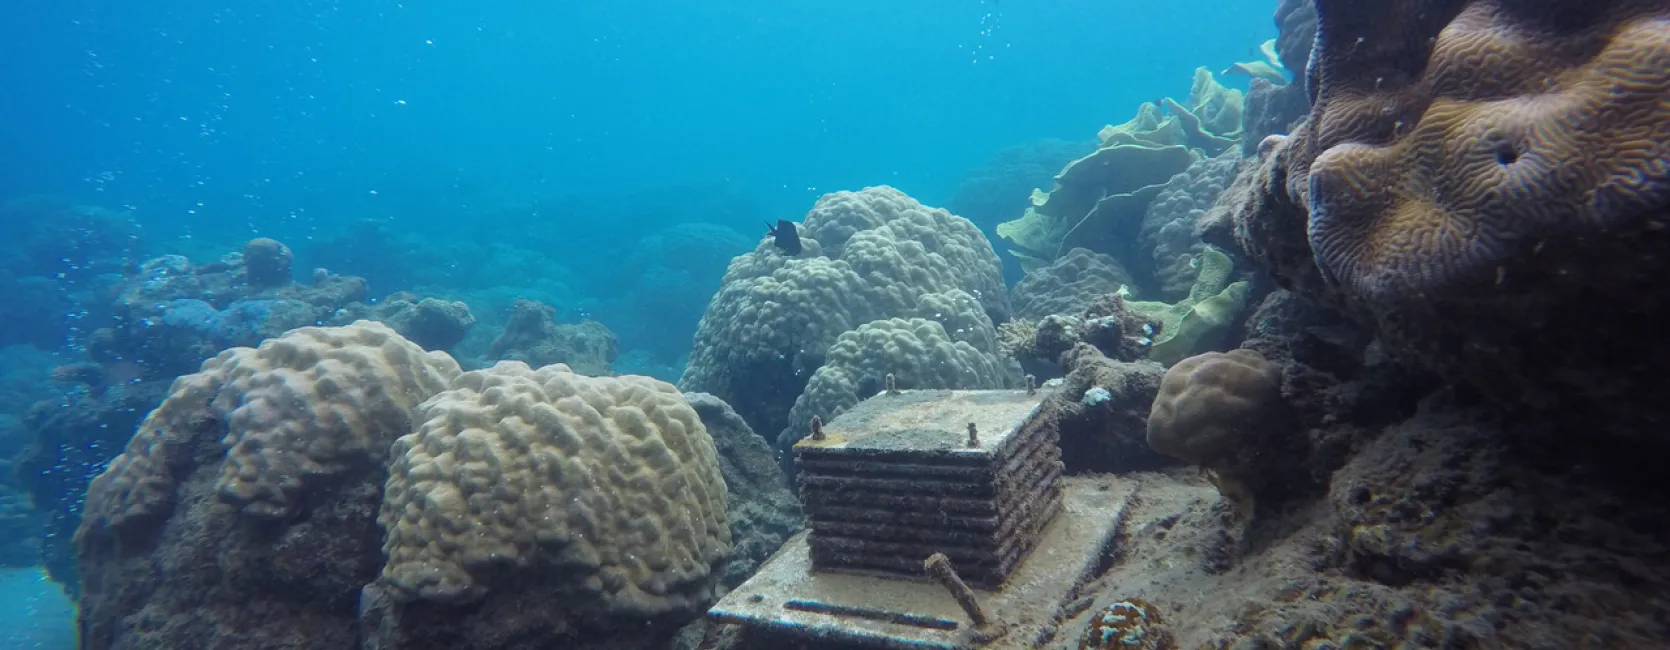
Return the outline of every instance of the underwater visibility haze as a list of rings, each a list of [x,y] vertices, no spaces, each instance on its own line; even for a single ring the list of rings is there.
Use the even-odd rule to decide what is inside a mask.
[[[0,648],[497,650],[1670,648],[1670,489],[1656,465],[1670,454],[1670,338],[1670,0],[970,0],[498,2],[17,2],[0,8],[0,569]]]

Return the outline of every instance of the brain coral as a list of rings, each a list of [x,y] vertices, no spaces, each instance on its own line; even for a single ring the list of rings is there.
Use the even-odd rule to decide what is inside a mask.
[[[1424,70],[1379,70],[1375,78],[1363,78],[1350,69],[1327,68],[1320,118],[1312,126],[1316,155],[1310,166],[1310,240],[1318,265],[1351,292],[1374,304],[1401,302],[1459,287],[1488,285],[1546,241],[1638,226],[1644,212],[1662,213],[1670,201],[1670,23],[1663,3],[1614,3],[1610,11],[1581,10],[1587,24],[1572,25],[1562,12],[1527,7],[1538,3],[1475,2],[1462,5],[1431,46]],[[1324,49],[1325,62],[1339,53]],[[1576,2],[1540,3],[1576,7]]]
[[[1237,240],[1288,286],[1366,317],[1394,349],[1451,378],[1467,380],[1494,397],[1549,406],[1582,402],[1597,416],[1612,417],[1645,380],[1659,385],[1660,362],[1634,362],[1670,351],[1654,342],[1651,325],[1670,314],[1663,278],[1670,272],[1665,226],[1670,219],[1670,33],[1670,6],[1659,0],[1543,0],[1513,3],[1481,0],[1401,0],[1370,3],[1318,0],[1318,33],[1307,82],[1314,101],[1308,123],[1287,138],[1269,137],[1257,176],[1236,207]]]
[[[909,389],[968,389],[1001,388],[1012,373],[994,352],[954,339],[939,322],[918,318],[873,321],[841,335],[829,349],[826,361],[813,375],[789,415],[789,423],[777,440],[786,449],[809,431],[814,414],[827,422],[865,398],[880,391],[888,374],[895,376],[898,387]]]
[[[89,488],[82,530],[120,526],[128,521],[166,515],[182,476],[205,446],[223,445],[226,449],[216,486],[220,497],[256,517],[283,518],[296,515],[303,490],[355,468],[381,465],[391,441],[410,430],[410,409],[445,387],[461,371],[454,360],[442,352],[427,353],[383,324],[362,320],[343,327],[302,327],[254,348],[232,348],[203,363],[201,371],[176,379],[166,400],[145,419],[125,450]]]
[[[649,616],[692,612],[710,603],[732,542],[726,518],[726,491],[714,443],[697,413],[672,385],[645,377],[584,377],[559,364],[535,370],[514,360],[465,374],[416,409],[417,430],[396,441],[379,521],[386,531],[384,580],[411,597],[443,602],[471,601],[500,586],[533,583],[565,595],[562,615],[574,618],[598,614]]]
[[[799,226],[805,251],[792,257],[765,240],[752,252],[734,259],[701,321],[681,387],[686,390],[712,393],[729,403],[758,431],[778,431],[784,427],[784,416],[836,337],[870,321],[898,317],[923,317],[941,321],[949,332],[989,339],[988,347],[995,351],[994,321],[1006,320],[1009,309],[999,261],[989,242],[973,224],[944,210],[926,207],[891,187],[871,187],[858,192],[837,192],[822,197]]]

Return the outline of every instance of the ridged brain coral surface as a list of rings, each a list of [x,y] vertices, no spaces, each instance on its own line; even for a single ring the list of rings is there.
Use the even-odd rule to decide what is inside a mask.
[[[417,430],[395,442],[380,522],[386,531],[384,580],[413,597],[453,602],[479,597],[503,580],[526,581],[531,576],[569,592],[572,605],[567,613],[649,616],[704,607],[709,603],[732,540],[726,518],[726,491],[713,441],[696,412],[672,385],[645,377],[584,377],[559,364],[534,370],[519,362],[502,362],[489,369],[469,372],[417,409]]]
[[[91,486],[84,521],[85,526],[118,526],[130,519],[160,514],[170,505],[191,450],[211,440],[228,445],[216,486],[221,497],[253,516],[280,518],[296,514],[298,492],[312,483],[352,469],[382,465],[391,441],[410,430],[410,409],[445,387],[461,371],[455,361],[444,353],[427,352],[381,323],[360,321],[344,327],[302,327],[254,348],[232,348],[205,362],[199,372],[176,379],[166,400],[145,420],[127,448]]]
[[[1316,263],[1351,295],[1381,308],[1433,295],[1491,286],[1553,241],[1643,228],[1670,209],[1670,11],[1663,1],[1597,2],[1578,0],[1523,2],[1402,1],[1369,3],[1321,0],[1322,30],[1312,90],[1318,93],[1310,127],[1309,236]],[[1436,40],[1399,37],[1436,32]]]

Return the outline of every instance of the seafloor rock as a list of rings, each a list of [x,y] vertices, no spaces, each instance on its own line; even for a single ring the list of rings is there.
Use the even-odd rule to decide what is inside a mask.
[[[1166,368],[1147,360],[1125,361],[1110,359],[1090,344],[1080,343],[1065,355],[1069,371],[1063,382],[1043,403],[1059,428],[1063,462],[1069,472],[1122,472],[1155,469],[1175,462],[1153,451],[1145,440],[1145,423]]]
[[[727,511],[733,538],[733,549],[722,580],[727,589],[734,588],[745,580],[791,536],[804,525],[800,504],[785,474],[780,470],[771,448],[763,437],[756,434],[730,406],[714,396],[703,393],[685,393],[684,397],[697,412],[717,445],[721,471],[727,486]]]

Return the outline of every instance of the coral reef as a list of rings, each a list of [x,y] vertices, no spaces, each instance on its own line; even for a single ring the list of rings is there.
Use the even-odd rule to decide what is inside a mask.
[[[705,607],[730,563],[730,521],[760,535],[734,565],[746,573],[799,524],[795,505],[765,446],[719,401],[703,396],[701,409],[723,425],[726,442],[717,449],[695,408],[669,384],[641,377],[587,378],[557,364],[535,371],[516,361],[466,374],[445,353],[425,351],[381,323],[361,321],[344,327],[302,328],[253,348],[235,348],[205,362],[201,372],[181,378],[88,492],[86,514],[74,538],[79,552],[83,642],[90,647],[356,647],[507,649],[539,644],[579,648],[655,648]],[[734,509],[727,501],[727,476],[744,488]],[[521,489],[528,480],[558,477],[537,489]]]
[[[618,354],[618,341],[609,329],[594,321],[587,321],[577,324],[557,324],[555,309],[548,305],[530,300],[517,300],[503,331],[492,343],[489,352],[492,359],[521,361],[535,367],[561,363],[582,374],[594,376],[608,375]]]
[[[698,416],[668,384],[640,378],[587,378],[558,363],[535,370],[512,360],[465,374],[416,410],[417,430],[396,440],[380,522],[387,531],[385,581],[414,598],[451,602],[478,600],[490,590],[496,577],[549,567],[562,575],[574,608],[657,614],[703,602],[712,595],[714,567],[727,552],[731,534],[723,519],[725,495],[716,452]],[[665,509],[647,510],[639,504],[665,504]],[[620,480],[606,480],[612,471],[625,474]]]
[[[181,483],[193,469],[190,456],[206,437],[226,448],[213,486],[219,497],[254,518],[281,520],[297,515],[316,486],[383,464],[391,441],[411,426],[410,410],[461,372],[455,361],[441,353],[426,353],[381,323],[363,321],[341,328],[302,328],[253,348],[233,348],[204,363],[200,372],[176,379],[166,400],[145,420],[125,450],[89,488],[88,505],[79,537],[119,537],[126,526],[139,527],[170,514]]]
[[[375,517],[391,441],[411,430],[410,408],[444,386],[460,370],[445,353],[426,353],[382,324],[363,322],[340,328],[303,328],[254,348],[235,348],[205,363],[202,372],[177,379],[164,402],[140,425],[140,431],[88,490],[86,510],[75,539],[79,552],[82,640],[89,647],[210,647],[231,641],[244,648],[348,647],[358,643],[354,623],[358,591],[375,577],[381,561]]]
[[[1184,171],[1195,159],[1175,118],[1161,118],[1159,110],[1149,103],[1129,123],[1103,128],[1097,150],[1070,163],[1056,175],[1052,191],[1033,190],[1031,204],[1020,218],[999,224],[996,232],[1011,245],[1010,254],[1019,259],[1027,271],[1043,266],[1067,251],[1080,247],[1108,253],[1108,243],[1129,228],[1127,222],[1140,222],[1140,215],[1159,188],[1173,175]]]
[[[838,337],[866,323],[893,318],[921,318],[939,321],[946,333],[983,351],[996,352],[994,323],[1008,319],[1009,307],[997,257],[983,235],[968,221],[943,210],[926,207],[893,188],[882,186],[855,192],[839,192],[823,196],[799,226],[804,252],[793,257],[763,239],[755,251],[733,260],[720,289],[702,319],[681,385],[684,390],[712,393],[733,406],[756,431],[775,432],[785,429],[788,412]]]
[[[244,248],[242,254],[246,280],[250,285],[258,287],[271,287],[287,285],[292,281],[291,273],[294,257],[289,248],[280,242],[269,238],[257,238],[249,241]]]
[[[1189,264],[1197,274],[1188,296],[1175,303],[1144,301],[1129,301],[1131,310],[1159,321],[1161,325],[1153,336],[1148,352],[1149,358],[1168,365],[1187,357],[1220,346],[1244,308],[1251,288],[1248,281],[1231,281],[1233,277],[1233,263],[1227,255],[1213,247],[1206,247]]]
[[[1670,206],[1669,115],[1662,99],[1670,89],[1670,45],[1663,27],[1668,12],[1662,3],[1634,0],[1595,3],[1553,0],[1513,6],[1461,0],[1406,0],[1379,4],[1321,3],[1309,86],[1315,99],[1308,122],[1287,138],[1274,138],[1234,210],[1240,246],[1288,287],[1345,310],[1372,324],[1392,353],[1472,386],[1502,403],[1526,406],[1626,435],[1660,436],[1663,405],[1670,402],[1656,371],[1670,358],[1670,344],[1654,333],[1670,312],[1662,284],[1670,262],[1663,254]]]
[[[231,254],[216,262],[196,266],[183,256],[169,255],[145,261],[115,289],[116,298],[110,306],[112,325],[91,332],[86,345],[92,360],[109,366],[132,364],[145,379],[170,378],[191,372],[199,363],[228,347],[252,346],[294,328],[324,322],[339,310],[365,299],[365,283],[357,278],[318,274],[309,285],[290,282],[286,271],[282,284],[273,276],[260,283],[251,281],[243,254]],[[279,256],[272,251],[282,243],[248,245],[259,256]]]
[[[1084,299],[1082,310],[1072,314],[1055,314],[1036,321],[1019,319],[1005,323],[998,331],[998,346],[1002,353],[1019,361],[1024,369],[1035,378],[1059,376],[1064,366],[1063,355],[1080,343],[1087,343],[1111,358],[1128,361],[1145,357],[1150,351],[1153,335],[1159,331],[1160,321],[1130,309],[1122,293],[1108,293]]]
[[[1164,302],[1178,301],[1188,296],[1197,280],[1199,259],[1206,247],[1197,233],[1197,224],[1236,176],[1241,160],[1238,151],[1228,150],[1215,157],[1198,160],[1187,169],[1171,178],[1148,205],[1134,244],[1121,251],[1121,259],[1129,261],[1131,270],[1139,277],[1137,284],[1147,288],[1143,299]]]
[[[1269,79],[1254,79],[1246,96],[1241,147],[1242,155],[1250,159],[1256,155],[1259,144],[1269,135],[1289,133],[1297,122],[1303,119],[1309,111],[1310,100],[1303,77],[1307,69],[1311,47],[1315,37],[1317,22],[1315,6],[1311,0],[1280,0],[1274,18],[1279,35],[1271,47],[1275,58],[1282,68],[1300,78],[1291,83]]]

